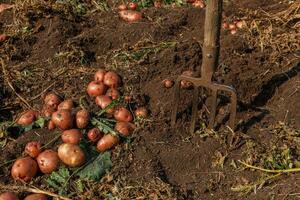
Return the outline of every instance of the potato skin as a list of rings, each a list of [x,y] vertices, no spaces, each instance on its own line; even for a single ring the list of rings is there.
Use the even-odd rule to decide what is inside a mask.
[[[61,110],[54,112],[52,115],[51,122],[52,120],[54,124],[60,128],[60,129],[65,130],[72,128],[73,124],[73,118],[72,114],[70,110]]]
[[[85,160],[85,155],[83,151],[78,145],[68,143],[64,143],[60,145],[58,149],[58,155],[62,162],[67,165],[71,167],[78,167],[84,164]]]
[[[76,124],[77,128],[84,129],[82,128],[86,128],[89,122],[89,112],[85,109],[81,109],[83,110],[79,110],[76,114]]]
[[[13,193],[9,192],[5,192],[5,193],[0,194],[0,200],[19,200],[19,198]]]
[[[47,196],[43,194],[30,194],[32,195],[28,195],[24,200],[47,200]]]
[[[135,22],[140,20],[141,18],[142,20],[142,14],[139,12],[131,10],[121,10],[123,11],[119,11],[119,14],[121,18],[125,21],[130,22]]]
[[[67,99],[65,100],[58,105],[57,110],[72,110],[74,106],[73,100],[71,99]]]
[[[27,153],[30,157],[35,158],[40,154],[41,150],[41,143],[37,141],[32,141],[28,143],[27,143],[25,147],[25,153]]]
[[[182,80],[180,83],[181,88],[184,89],[189,89],[193,88],[193,84],[192,83],[188,81]],[[192,71],[189,70],[185,71],[181,74],[183,75],[193,77],[195,76],[195,73]]]
[[[119,143],[119,139],[118,137],[111,134],[107,134],[105,135],[98,141],[97,145],[97,149],[98,151],[103,152],[114,147],[115,146]]]
[[[133,119],[133,117],[130,111],[124,107],[120,107],[116,109],[114,113],[114,117],[117,121],[126,122],[131,122]]]
[[[121,134],[124,136],[129,136],[134,130],[136,128],[134,124],[129,122],[117,122],[115,126],[115,130],[116,130]]]
[[[111,88],[107,90],[106,95],[110,97],[111,97],[112,100],[115,100],[119,98],[120,97],[120,93],[117,89],[113,88]]]
[[[89,140],[93,142],[96,142],[100,140],[103,135],[103,134],[98,128],[94,128],[90,130],[89,131],[87,135]]]
[[[90,97],[94,97],[105,94],[107,89],[107,86],[102,82],[91,81],[88,85],[87,88],[87,92]]]
[[[100,69],[95,73],[94,78],[94,80],[97,82],[103,82],[105,74],[106,74],[106,70],[102,69]]]
[[[44,174],[49,174],[56,170],[57,169],[59,165],[59,161],[60,161],[58,156],[57,152],[56,152],[52,150],[46,150],[39,154],[39,156],[37,158],[37,162],[41,172],[46,173]]]
[[[16,160],[12,167],[11,172],[12,177],[16,180],[22,180],[26,182],[31,180],[36,174],[38,170],[38,166],[36,161],[29,157],[23,157],[25,158],[20,158]]]
[[[111,88],[117,88],[121,86],[121,80],[120,76],[116,73],[112,71],[107,72],[104,76],[104,80],[103,81],[105,85]]]
[[[17,121],[17,124],[25,126],[28,125],[32,124],[36,119],[37,118],[37,114],[36,112],[32,110],[29,110],[23,113],[22,114]]]
[[[148,116],[148,112],[147,108],[143,107],[138,107],[135,111],[135,116],[141,118],[147,118]]]
[[[52,108],[57,109],[57,107],[61,102],[61,100],[59,96],[51,92],[47,94],[46,95],[44,98],[44,104],[47,106],[54,107]]]
[[[63,131],[62,136],[62,140],[64,143],[79,144],[80,140],[84,137],[83,136],[80,130],[76,129],[69,129],[71,130],[67,130]]]

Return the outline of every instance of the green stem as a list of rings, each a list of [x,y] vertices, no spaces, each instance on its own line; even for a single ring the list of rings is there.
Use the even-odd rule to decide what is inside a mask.
[[[81,97],[80,97],[79,101],[79,105],[82,109],[86,109],[85,106],[86,106],[87,108],[86,103],[84,100],[85,97],[83,96]]]
[[[249,168],[250,168],[266,172],[271,173],[289,173],[296,172],[300,172],[300,168],[287,169],[281,170],[274,170],[266,169],[259,167],[250,165],[242,161],[237,161],[239,162]]]
[[[93,118],[92,123],[95,125],[102,127],[102,128],[107,130],[112,134],[115,136],[119,137],[119,134],[109,126],[101,121],[102,120],[99,120],[95,118]]]

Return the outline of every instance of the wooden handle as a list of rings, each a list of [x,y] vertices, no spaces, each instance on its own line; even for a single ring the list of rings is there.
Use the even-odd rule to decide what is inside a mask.
[[[222,0],[208,0],[207,3],[205,17],[204,36],[203,53],[203,57],[201,69],[201,76],[203,79],[207,79],[207,81],[211,81],[212,76],[216,69],[218,65],[220,37],[220,33],[222,13]]]

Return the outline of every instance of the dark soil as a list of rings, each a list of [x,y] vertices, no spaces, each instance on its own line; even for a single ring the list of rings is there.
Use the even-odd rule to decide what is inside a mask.
[[[30,32],[16,33],[8,26],[15,22],[11,11],[6,11],[0,14],[0,32],[7,31],[12,37],[0,46],[1,57],[5,60],[5,67],[17,92],[23,95],[32,106],[39,109],[41,105],[40,94],[49,89],[69,98],[74,98],[77,105],[79,97],[86,96],[85,88],[97,68],[115,69],[123,78],[124,86],[122,90],[123,94],[132,94],[135,100],[132,109],[136,106],[146,106],[151,112],[151,116],[148,120],[140,122],[142,126],[134,133],[132,145],[123,144],[114,150],[112,174],[115,180],[122,180],[133,184],[137,182],[148,182],[158,178],[172,187],[176,199],[297,199],[300,195],[289,195],[299,192],[300,174],[283,175],[265,182],[258,182],[264,174],[256,171],[244,170],[237,160],[245,160],[254,165],[262,164],[268,154],[274,150],[274,145],[279,148],[287,146],[294,150],[293,159],[300,162],[300,143],[286,136],[294,131],[299,134],[300,122],[300,92],[299,59],[295,59],[294,53],[287,53],[278,58],[282,63],[273,60],[271,46],[262,50],[244,37],[249,33],[244,29],[234,35],[222,30],[220,64],[214,78],[216,82],[232,86],[236,89],[238,98],[237,131],[233,146],[229,146],[232,133],[223,125],[217,132],[209,132],[206,136],[201,130],[191,135],[188,130],[191,113],[192,90],[183,91],[180,100],[180,108],[181,114],[174,129],[170,125],[170,116],[174,105],[172,101],[173,89],[162,88],[162,81],[168,78],[173,80],[185,70],[196,70],[201,65],[204,21],[204,10],[193,8],[165,8],[159,9],[151,8],[143,10],[144,18],[140,22],[129,24],[120,20],[116,12],[96,12],[83,17],[78,16],[68,10],[46,4],[39,7],[30,7],[17,14],[18,19],[22,19],[23,29],[25,25]],[[28,141],[37,140],[48,143],[57,133],[41,129],[28,132],[8,143],[1,153],[0,164],[19,157]],[[4,74],[2,70],[0,80],[0,121],[11,120],[24,106],[4,80]],[[243,10],[254,10],[260,7],[270,13],[277,13],[287,8],[288,4],[279,4],[275,1],[262,1],[256,0],[250,3],[246,1],[237,1],[225,7],[225,12],[230,20],[235,16],[244,17]],[[132,54],[148,46],[153,51],[138,60],[130,58],[125,61],[116,56],[123,52]],[[1,166],[0,181],[6,184],[14,183],[9,174],[10,165]],[[246,196],[233,191],[232,187],[253,185]],[[222,118],[221,108],[218,117]]]

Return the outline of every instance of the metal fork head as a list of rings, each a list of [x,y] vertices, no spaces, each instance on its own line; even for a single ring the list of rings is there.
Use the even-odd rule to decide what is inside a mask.
[[[173,128],[176,122],[176,121],[180,95],[180,81],[188,81],[192,83],[194,87],[193,101],[192,106],[192,115],[190,129],[190,133],[194,133],[196,117],[198,103],[199,87],[210,89],[212,96],[211,101],[211,105],[212,105],[210,114],[209,119],[208,128],[213,129],[215,122],[216,113],[217,105],[217,95],[219,91],[223,91],[229,94],[231,102],[229,120],[229,124],[230,128],[234,130],[236,113],[237,101],[237,97],[235,89],[229,86],[213,83],[210,79],[202,78],[198,78],[182,75],[177,78],[175,85],[175,91],[173,101],[175,103],[174,108],[172,112],[171,119],[171,124]]]

